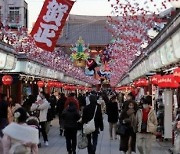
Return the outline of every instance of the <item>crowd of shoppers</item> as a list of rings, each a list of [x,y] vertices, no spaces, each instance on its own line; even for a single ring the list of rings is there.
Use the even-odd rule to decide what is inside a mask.
[[[37,96],[30,95],[23,104],[17,103],[13,103],[12,98],[7,98],[6,94],[1,96],[0,109],[0,131],[3,150],[4,154],[8,154],[8,152],[16,149],[22,151],[20,150],[30,151],[34,154],[38,154],[38,146],[40,145],[39,138],[42,135],[45,147],[49,145],[48,140],[48,133],[47,128],[51,121],[56,117],[55,114],[59,117],[59,130],[61,136],[65,136],[66,143],[66,147],[68,154],[76,154],[78,130],[83,131],[83,125],[88,123],[94,116],[95,127],[95,131],[87,135],[87,154],[95,154],[98,141],[98,135],[104,130],[103,117],[106,117],[105,114],[107,115],[107,120],[109,124],[109,136],[110,140],[118,140],[117,129],[120,125],[126,126],[126,132],[124,135],[120,135],[120,143],[119,150],[123,153],[127,153],[129,154],[138,152],[141,154],[151,154],[152,144],[156,140],[157,120],[156,114],[152,106],[152,98],[148,96],[142,98],[140,103],[135,102],[134,96],[130,92],[124,99],[124,95],[113,92],[96,92],[94,91],[90,93],[76,95],[74,92],[67,95],[63,93],[56,95],[52,94],[48,97],[46,93],[41,90]],[[178,115],[174,124],[174,128],[176,136],[175,145],[175,149],[178,154],[180,146],[176,146],[180,143],[180,116]],[[32,134],[32,136],[28,136],[28,132]],[[25,140],[21,136],[27,136]],[[27,121],[28,117],[32,120]],[[35,116],[36,120],[32,117]]]

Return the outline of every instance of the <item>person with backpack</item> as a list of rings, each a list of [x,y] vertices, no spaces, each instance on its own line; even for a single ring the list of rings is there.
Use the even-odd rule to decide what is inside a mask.
[[[3,128],[3,133],[4,135],[2,139],[3,150],[3,154],[12,154],[16,153],[31,154],[38,154],[38,148],[37,144],[39,143],[38,130],[26,124],[27,114],[27,112],[22,108],[18,108],[14,113],[14,120],[15,122],[10,123],[4,130]]]
[[[66,140],[66,145],[68,153],[69,154],[76,154],[77,138],[77,130],[78,126],[77,122],[80,118],[80,114],[78,112],[74,103],[73,102],[69,102],[69,104],[67,108],[63,111],[62,116],[61,116],[64,121],[65,136]]]

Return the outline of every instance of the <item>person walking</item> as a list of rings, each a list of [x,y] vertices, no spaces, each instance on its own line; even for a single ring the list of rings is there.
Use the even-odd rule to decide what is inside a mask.
[[[69,154],[76,154],[77,138],[77,130],[78,126],[77,122],[80,118],[80,114],[78,112],[74,103],[73,102],[69,102],[69,104],[67,108],[63,111],[61,118],[63,119],[64,123],[65,134],[66,142],[66,146],[68,153]]]
[[[117,99],[116,95],[115,95],[111,97],[109,103],[107,103],[106,111],[108,116],[109,128],[110,139],[112,140],[114,139],[112,138],[117,139],[116,133],[118,118],[118,106]]]
[[[27,116],[27,112],[22,108],[18,108],[14,113],[14,120],[15,122],[10,123],[3,131],[4,135],[2,139],[3,150],[3,154],[13,154],[17,153],[26,154],[38,154],[38,149],[37,145],[39,141],[38,135],[38,131],[37,129],[27,125],[26,122]]]
[[[98,100],[97,101],[97,102],[101,107],[102,114],[106,113],[106,106],[105,102],[102,97],[102,94],[100,92]]]
[[[101,106],[97,104],[97,96],[95,94],[91,94],[89,97],[90,104],[85,107],[83,111],[82,120],[82,124],[88,123],[93,117],[94,115],[95,114],[95,119],[94,117],[95,125],[95,131],[90,134],[87,135],[88,140],[88,144],[87,151],[88,149],[88,154],[95,154],[96,150],[97,143],[98,139],[99,130],[103,131],[104,128],[102,114],[101,110]],[[96,114],[95,112],[94,114],[96,107],[97,105],[97,107]]]
[[[174,148],[174,150],[175,154],[176,154],[180,153],[180,114],[178,113],[175,120],[173,127],[173,129],[175,133]]]
[[[145,97],[142,101],[143,101],[142,103],[143,109],[139,109],[137,112],[136,116],[137,124],[137,148],[140,153],[141,154],[150,154],[151,152],[152,143],[155,139],[155,135],[157,130],[157,118],[155,112],[153,108],[151,108],[152,100],[153,99],[149,100],[151,99]]]
[[[46,130],[47,114],[49,107],[50,109],[50,105],[49,103],[46,99],[45,96],[46,94],[42,91],[41,91],[38,96],[37,99],[37,101],[36,102],[32,104],[31,109],[31,111],[35,111],[39,112],[38,118],[40,122],[40,128],[41,126],[40,132],[41,130],[42,134],[44,141],[44,142],[46,146],[50,145],[48,143],[48,138]]]
[[[0,103],[0,137],[4,136],[3,135],[2,131],[8,124],[8,107],[7,96],[5,94],[1,94],[1,97],[2,101]]]
[[[61,117],[62,113],[64,109],[65,103],[67,99],[64,93],[61,93],[60,96],[59,100],[57,102],[57,108],[56,108],[58,116],[59,116],[59,120],[60,130],[60,136],[62,136],[64,131],[64,123],[62,118]]]
[[[124,108],[120,116],[119,121],[121,125],[125,125],[126,127],[126,133],[123,135],[121,135],[120,142],[120,151],[123,151],[124,153],[128,152],[128,154],[131,154],[132,152],[136,152],[136,112],[137,110],[135,108],[136,104],[133,100],[129,101],[126,108]]]
[[[64,108],[67,108],[70,102],[73,102],[75,104],[78,111],[78,113],[80,109],[78,100],[75,98],[75,93],[70,93],[70,94],[65,103]]]

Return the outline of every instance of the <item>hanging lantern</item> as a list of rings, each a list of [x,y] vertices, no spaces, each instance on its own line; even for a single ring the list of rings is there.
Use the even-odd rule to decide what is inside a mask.
[[[4,75],[2,78],[2,81],[4,85],[11,85],[13,81],[13,80],[12,76],[8,75]]]
[[[44,88],[44,82],[42,81],[38,81],[37,83],[38,87],[42,88],[43,86]]]
[[[59,88],[63,87],[63,83],[57,82],[57,88]]]
[[[48,81],[47,86],[48,87],[53,87],[54,86],[54,82],[52,81]]]
[[[173,73],[174,78],[179,84],[180,82],[180,68],[178,68],[174,70]]]

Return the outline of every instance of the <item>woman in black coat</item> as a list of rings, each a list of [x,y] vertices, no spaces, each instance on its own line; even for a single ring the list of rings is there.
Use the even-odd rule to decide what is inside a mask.
[[[87,123],[93,118],[96,106],[97,106],[97,111],[96,111],[94,120],[95,122],[95,128],[96,128],[95,132],[92,133],[87,135],[88,140],[88,144],[87,151],[88,149],[88,154],[95,154],[98,138],[99,130],[103,131],[104,128],[102,115],[101,108],[101,106],[97,104],[97,96],[94,94],[89,96],[90,104],[85,107],[83,111],[82,121],[83,125],[85,123]]]
[[[114,96],[112,96],[108,104],[107,103],[106,111],[108,116],[109,128],[110,138],[112,141],[113,137],[113,133],[114,134],[114,138],[117,139],[116,134],[117,125],[118,119],[118,107],[117,98],[115,94]]]
[[[76,107],[73,102],[70,102],[68,108],[64,110],[62,114],[62,118],[64,121],[65,136],[66,140],[66,144],[67,150],[69,154],[76,154],[77,138],[77,130],[78,126],[77,122],[80,118],[80,116],[76,108]]]
[[[136,106],[137,106],[135,102],[131,100],[132,101],[129,101],[126,108],[124,109],[123,110],[121,114],[119,119],[119,123],[126,126],[126,130],[125,135],[121,135],[120,144],[120,151],[122,151],[126,153],[128,150],[128,153],[135,152],[136,150],[136,114],[137,110]]]

